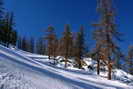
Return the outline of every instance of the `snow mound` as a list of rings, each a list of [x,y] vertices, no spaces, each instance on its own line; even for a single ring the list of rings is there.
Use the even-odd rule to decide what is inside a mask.
[[[124,71],[119,69],[115,69],[114,71],[113,69],[113,79],[118,80],[119,80],[125,83],[130,83],[128,84],[133,83],[133,76],[132,75],[127,73]]]

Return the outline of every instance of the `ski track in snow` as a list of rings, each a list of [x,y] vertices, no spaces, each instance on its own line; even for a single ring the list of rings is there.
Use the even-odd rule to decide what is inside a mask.
[[[0,89],[133,89],[133,86],[130,86],[126,84],[120,83],[119,81],[113,80],[108,80],[105,78],[98,76],[94,74],[79,70],[72,70],[56,67],[52,65],[50,65],[47,59],[47,56],[44,56],[33,54],[26,52],[17,50],[13,50],[0,46]]]

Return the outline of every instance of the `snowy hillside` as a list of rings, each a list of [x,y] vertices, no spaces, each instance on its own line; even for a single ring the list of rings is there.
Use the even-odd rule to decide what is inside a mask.
[[[133,77],[125,72],[121,70],[116,70],[114,78],[118,80],[108,80],[105,78],[101,76],[98,76],[94,73],[96,72],[91,72],[72,68],[68,69],[65,69],[61,67],[52,65],[48,59],[47,60],[47,56],[38,55],[18,50],[13,49],[9,49],[4,47],[0,45],[0,89],[133,89],[133,85],[132,83]],[[126,80],[124,83],[123,80]],[[88,63],[90,63],[89,60]],[[126,82],[128,81],[129,83]]]

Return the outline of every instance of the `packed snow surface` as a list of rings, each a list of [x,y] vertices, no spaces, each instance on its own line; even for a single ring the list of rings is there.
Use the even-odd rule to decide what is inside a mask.
[[[39,55],[26,52],[16,49],[9,49],[4,47],[0,45],[0,89],[133,89],[133,87],[132,83],[128,84],[129,83],[122,82],[118,80],[108,80],[104,77],[100,76],[97,76],[94,72],[84,71],[86,70],[81,70],[74,68],[70,68],[66,69],[58,65],[59,66],[56,66],[52,65],[50,61],[47,58],[49,57],[45,56]],[[125,80],[129,79],[130,81],[131,82],[133,78],[130,74],[127,79],[127,73],[122,71],[123,70],[120,70],[114,73],[117,73],[115,74],[117,78],[120,78],[124,76]],[[86,63],[91,64],[89,61]]]

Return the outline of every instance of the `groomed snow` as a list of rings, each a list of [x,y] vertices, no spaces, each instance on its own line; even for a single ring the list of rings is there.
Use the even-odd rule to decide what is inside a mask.
[[[133,85],[131,84],[129,85],[126,83],[121,82],[117,80],[107,80],[106,78],[99,76],[98,77],[95,73],[82,70],[80,70],[73,68],[65,69],[61,67],[52,65],[48,59],[47,60],[47,56],[37,55],[38,54],[33,54],[26,52],[18,50],[13,49],[9,49],[4,47],[0,45],[0,89],[133,89]],[[123,72],[119,71],[116,75],[121,76],[125,75],[126,74],[120,75]],[[132,76],[129,77],[132,78]]]

